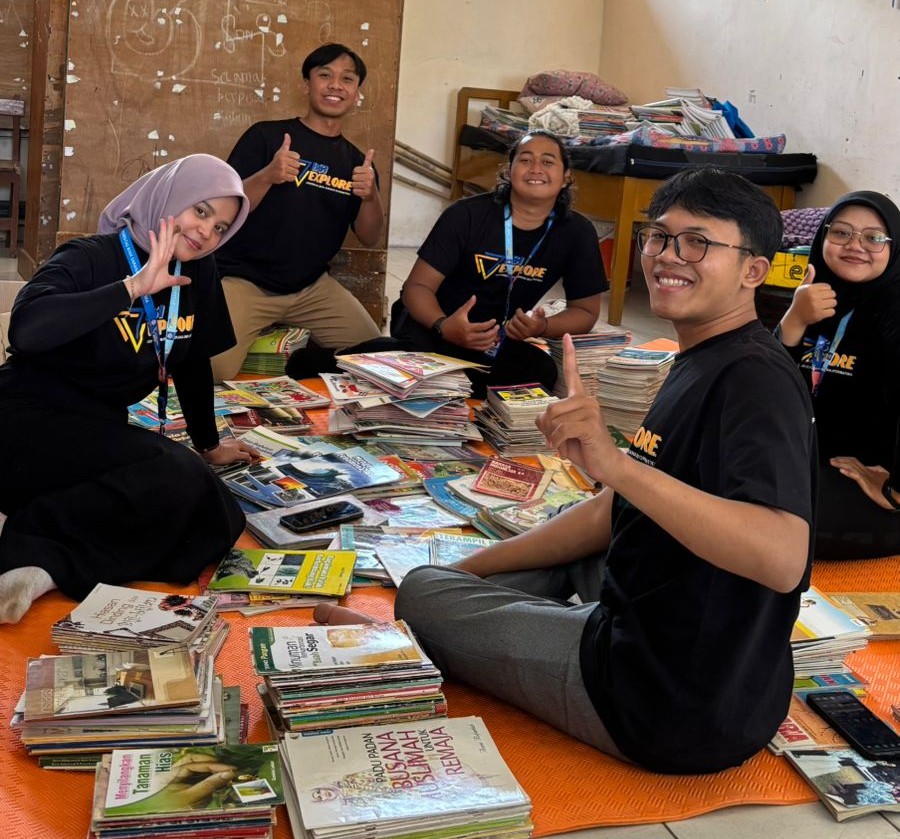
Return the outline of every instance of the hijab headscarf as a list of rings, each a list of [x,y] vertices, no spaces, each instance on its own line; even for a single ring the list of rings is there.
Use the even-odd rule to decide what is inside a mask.
[[[128,228],[136,245],[146,252],[150,250],[149,231],[158,229],[160,219],[176,215],[200,201],[230,196],[240,199],[240,209],[235,219],[216,245],[220,247],[234,235],[244,222],[249,212],[249,201],[244,193],[241,178],[232,167],[217,157],[206,154],[193,154],[164,165],[145,174],[112,200],[102,211],[98,224],[98,233],[116,233],[122,227]]]
[[[827,282],[835,291],[837,298],[837,317],[855,306],[863,299],[889,285],[900,282],[900,209],[888,198],[880,193],[872,191],[853,191],[839,198],[827,213],[815,235],[810,249],[810,262],[815,268],[814,283]],[[827,265],[823,256],[823,248],[825,240],[826,225],[831,223],[840,211],[850,205],[860,205],[874,210],[881,218],[892,241],[887,246],[890,250],[887,266],[880,276],[868,282],[848,282],[838,277]]]

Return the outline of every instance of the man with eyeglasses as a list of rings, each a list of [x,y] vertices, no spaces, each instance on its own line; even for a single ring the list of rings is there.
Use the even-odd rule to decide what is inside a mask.
[[[811,403],[791,359],[756,318],[753,292],[764,280],[781,237],[781,214],[767,195],[737,174],[706,167],[678,174],[655,191],[639,241],[653,312],[673,321],[682,349],[626,456],[615,447],[596,399],[584,394],[570,337],[563,339],[567,397],[549,408],[537,421],[548,442],[604,486],[600,494],[562,513],[543,526],[474,554],[451,568],[423,567],[409,572],[398,591],[395,616],[407,620],[445,677],[464,681],[516,705],[605,752],[663,773],[708,773],[739,764],[766,745],[786,716],[793,684],[790,636],[809,577],[816,463]]]

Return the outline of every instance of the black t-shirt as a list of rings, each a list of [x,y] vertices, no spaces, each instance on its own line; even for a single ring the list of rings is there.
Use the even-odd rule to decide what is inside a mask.
[[[361,201],[351,193],[352,170],[364,162],[364,154],[342,136],[327,137],[310,130],[297,119],[258,122],[250,127],[238,141],[227,160],[244,180],[267,166],[283,143],[285,132],[291,135],[291,149],[301,155],[300,172],[293,182],[273,185],[242,227],[216,254],[220,275],[241,277],[269,291],[282,294],[295,292],[315,282],[341,247],[348,230],[358,214]]]
[[[63,424],[66,408],[94,413],[123,412],[128,407],[158,388],[158,363],[140,299],[128,309],[128,297],[120,281],[131,273],[117,235],[111,234],[72,240],[60,246],[19,293],[13,309],[11,325],[12,355],[0,369],[0,400],[33,399],[58,410]],[[209,358],[232,347],[235,339],[212,256],[183,263],[182,272],[192,283],[181,287],[177,333],[166,367],[175,382],[209,368]],[[210,393],[178,392],[193,438],[218,439],[211,410],[211,377],[209,373]],[[22,335],[22,344],[38,343],[43,329],[51,335],[70,332],[74,337],[48,350],[30,351],[16,344],[16,335]],[[67,295],[66,307],[55,316],[59,323],[37,311],[42,296]],[[154,295],[161,332],[165,333],[171,288]],[[146,263],[147,255],[137,248],[139,260]]]
[[[608,567],[599,602],[582,636],[581,663],[588,692],[613,739],[624,755],[657,772],[705,773],[739,764],[765,746],[787,714],[794,674],[789,639],[798,613],[800,593],[808,587],[812,547],[803,581],[792,593],[782,594],[701,560],[618,494],[614,501]],[[712,495],[788,511],[812,524],[816,471],[815,435],[809,398],[790,358],[758,321],[707,341],[679,354],[628,455]]]
[[[504,209],[489,193],[457,201],[443,212],[418,252],[419,257],[445,276],[436,294],[441,309],[449,316],[473,295],[477,295],[477,302],[469,314],[469,321],[503,320],[507,314],[510,318],[518,308],[529,311],[561,277],[567,301],[586,298],[603,292],[608,288],[593,224],[575,211],[564,218],[555,217],[548,233],[546,224],[528,232],[513,227],[513,250],[516,266],[508,313],[505,308],[509,286],[505,258]],[[540,244],[529,261],[527,256]]]
[[[813,398],[813,406],[816,415],[820,460],[823,464],[834,456],[854,456],[865,464],[882,466],[891,471],[892,486],[897,487],[900,482],[900,285],[892,284],[879,289],[855,302],[843,336],[840,340]],[[813,349],[821,335],[827,347],[831,347],[839,323],[849,309],[839,308],[834,317],[808,327],[800,346],[789,349],[809,387],[811,381]]]

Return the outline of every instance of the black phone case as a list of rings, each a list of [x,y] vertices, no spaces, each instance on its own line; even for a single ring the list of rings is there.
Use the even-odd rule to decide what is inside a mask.
[[[855,696],[847,691],[840,690],[810,694],[807,698],[808,705],[828,722],[834,730],[841,734],[856,751],[868,758],[875,760],[887,760],[900,757],[900,736],[886,723],[871,711]]]
[[[300,513],[290,514],[280,518],[280,524],[295,533],[301,533],[339,523],[355,520],[363,516],[363,511],[348,502],[339,502],[335,504],[325,505]]]

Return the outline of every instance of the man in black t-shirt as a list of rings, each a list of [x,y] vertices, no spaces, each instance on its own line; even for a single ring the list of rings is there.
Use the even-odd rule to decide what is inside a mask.
[[[549,443],[605,487],[597,496],[560,514],[541,527],[474,554],[452,568],[422,567],[408,573],[398,591],[394,614],[407,621],[445,678],[459,679],[526,710],[598,749],[659,772],[706,773],[737,765],[766,745],[786,715],[794,681],[790,637],[809,578],[816,471],[815,436],[809,397],[791,360],[756,317],[753,291],[764,280],[781,237],[781,215],[766,194],[735,173],[705,167],[676,175],[656,191],[638,239],[653,312],[674,322],[681,351],[625,457],[615,446],[596,400],[583,392],[570,337],[564,338],[567,397],[549,408],[537,422]]]
[[[385,218],[370,148],[365,155],[341,135],[343,120],[355,107],[367,70],[360,56],[341,44],[330,43],[316,49],[302,62],[303,87],[309,98],[309,111],[304,117],[254,123],[238,141],[227,160],[241,175],[252,210],[242,230],[217,253],[217,262],[237,341],[236,347],[212,359],[215,381],[234,377],[242,365],[250,345],[266,327],[279,323],[309,328],[314,343],[330,348],[343,348],[378,337],[381,332],[360,302],[328,273],[329,263],[342,245],[349,227],[364,246],[374,247],[381,234]]]

